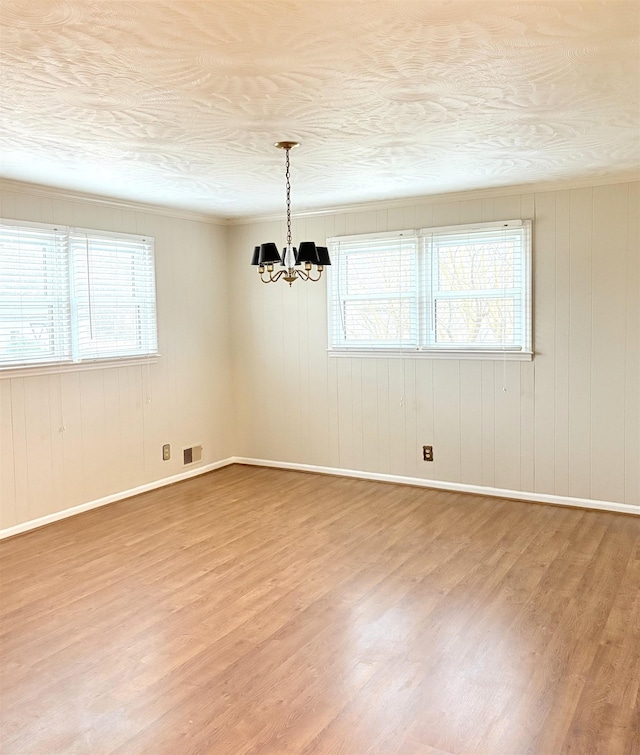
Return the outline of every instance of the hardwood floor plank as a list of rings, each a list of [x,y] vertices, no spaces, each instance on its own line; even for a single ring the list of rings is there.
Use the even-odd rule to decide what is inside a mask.
[[[638,755],[640,652],[640,519],[351,479],[234,465],[18,536],[0,544],[1,751],[3,755],[110,754],[196,755],[300,754],[513,755],[576,753]]]
[[[626,643],[626,633],[637,631],[640,626],[640,561],[632,552],[617,590],[613,588],[614,598],[595,655],[585,674],[585,681],[581,695],[576,704],[576,712],[572,720],[565,739],[564,749],[566,753],[598,752],[640,752],[640,707],[638,697],[638,690],[640,683],[640,656]],[[634,549],[633,537],[624,530],[621,535],[629,548]],[[635,731],[635,743],[629,747],[628,731]]]

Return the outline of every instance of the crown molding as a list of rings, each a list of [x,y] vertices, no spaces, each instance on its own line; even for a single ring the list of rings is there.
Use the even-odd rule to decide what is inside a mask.
[[[12,179],[0,178],[0,190],[16,193],[34,195],[53,199],[96,204],[131,211],[196,221],[223,226],[228,225],[228,221],[224,218],[210,214],[160,205],[150,204],[115,198],[37,184],[33,184]]]
[[[621,174],[567,181],[554,181],[443,193],[429,194],[385,200],[338,205],[321,208],[302,209],[292,213],[293,218],[318,217],[346,213],[361,212],[408,207],[427,202],[433,204],[513,195],[566,190],[640,181],[640,172],[628,172]],[[195,221],[221,226],[235,226],[266,222],[282,221],[283,212],[260,215],[250,215],[239,217],[225,217],[167,206],[144,203],[19,181],[12,179],[0,178],[0,190],[17,193],[34,195],[54,199],[96,204],[126,210]]]
[[[506,195],[539,193],[549,191],[559,191],[640,181],[640,172],[628,172],[622,174],[563,181],[553,181],[443,193],[422,195],[388,200],[379,200],[368,202],[340,205],[317,209],[305,209],[292,212],[292,217],[297,218],[314,217],[347,213],[408,207],[423,203],[435,204],[476,199],[500,197]],[[233,226],[251,224],[261,222],[270,222],[282,220],[284,215],[281,213],[250,216],[226,219],[226,225]]]

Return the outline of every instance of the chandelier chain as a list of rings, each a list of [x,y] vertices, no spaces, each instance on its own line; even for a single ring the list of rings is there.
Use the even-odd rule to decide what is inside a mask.
[[[287,216],[287,247],[291,247],[292,243],[291,220],[291,211],[290,192],[291,188],[290,183],[290,148],[285,149],[286,155],[286,194]]]

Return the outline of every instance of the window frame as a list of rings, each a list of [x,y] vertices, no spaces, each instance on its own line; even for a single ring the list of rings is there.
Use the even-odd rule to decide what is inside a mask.
[[[21,376],[39,375],[81,370],[99,369],[118,366],[154,363],[160,356],[158,348],[158,331],[155,240],[153,236],[55,224],[0,218],[1,225],[34,231],[38,229],[64,236],[63,246],[68,279],[66,289],[60,292],[62,297],[66,297],[68,312],[68,321],[60,325],[65,331],[63,348],[67,346],[63,358],[39,361],[9,362],[0,362],[0,379]],[[151,323],[145,331],[147,343],[141,337],[141,342],[144,346],[139,353],[86,357],[82,356],[78,342],[79,324],[74,286],[73,238],[79,234],[103,243],[107,240],[122,239],[140,247],[146,246],[149,262],[144,272],[148,297],[145,302],[151,309]],[[56,330],[59,323],[54,319]]]
[[[326,240],[335,263],[329,268],[327,288],[328,355],[336,357],[403,358],[511,360],[516,361],[530,361],[534,358],[533,335],[533,310],[532,269],[533,225],[531,219],[514,219],[488,222],[429,227],[390,232],[360,234],[331,237]],[[519,228],[522,232],[521,253],[521,274],[522,286],[515,288],[521,300],[519,314],[522,319],[521,333],[522,337],[521,345],[512,346],[436,345],[433,336],[434,323],[435,291],[433,284],[433,250],[429,248],[429,237],[439,234],[485,232],[493,230],[497,231]],[[379,346],[373,344],[357,345],[335,343],[333,339],[338,330],[334,323],[335,302],[339,301],[335,295],[336,277],[340,275],[341,265],[339,247],[340,242],[359,243],[373,242],[391,238],[412,238],[417,241],[416,264],[418,278],[415,317],[418,330],[417,345]],[[427,341],[426,332],[429,328],[432,333],[431,343]]]

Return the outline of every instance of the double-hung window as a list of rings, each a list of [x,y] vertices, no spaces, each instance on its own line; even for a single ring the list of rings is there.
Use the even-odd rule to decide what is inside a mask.
[[[531,287],[531,221],[514,220],[499,222],[334,238],[329,240],[332,260],[328,290],[329,348],[332,353],[420,354],[435,356],[530,359],[532,354]]]
[[[153,238],[101,231],[0,220],[0,368],[9,368],[80,363],[104,360],[153,356],[157,354],[157,336]]]

